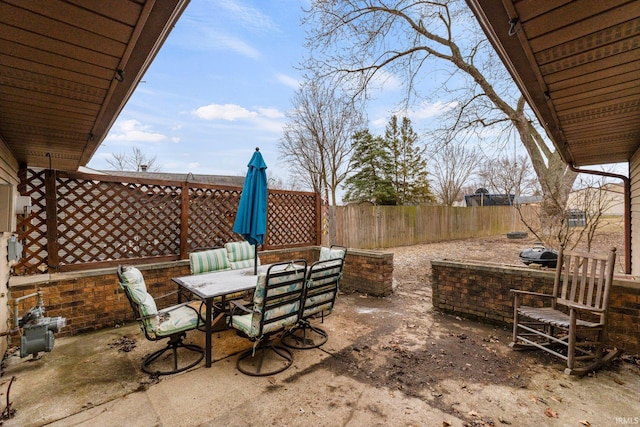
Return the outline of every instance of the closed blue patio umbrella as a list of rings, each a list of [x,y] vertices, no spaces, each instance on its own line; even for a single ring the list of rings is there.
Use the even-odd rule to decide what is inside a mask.
[[[257,147],[248,165],[248,169],[240,199],[235,221],[233,227],[233,231],[243,236],[245,240],[254,246],[254,274],[257,274],[257,244],[264,244],[264,238],[266,233],[267,211],[267,196],[268,192],[267,185],[266,169],[267,167]]]

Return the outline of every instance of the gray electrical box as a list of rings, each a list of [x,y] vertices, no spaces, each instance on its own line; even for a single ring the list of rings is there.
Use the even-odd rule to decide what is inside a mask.
[[[10,184],[0,184],[0,232],[11,232],[12,231],[14,216],[15,218],[14,207],[13,186]]]

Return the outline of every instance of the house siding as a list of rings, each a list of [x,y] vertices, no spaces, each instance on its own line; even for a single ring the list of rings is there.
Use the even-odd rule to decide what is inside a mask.
[[[631,254],[631,273],[634,277],[640,275],[640,250],[636,252],[635,248],[640,248],[640,234],[634,230],[640,230],[640,150],[634,154],[629,164],[630,178],[630,186],[631,234],[630,250]]]
[[[0,232],[0,333],[4,333],[11,327],[8,308],[10,268],[7,257],[7,248],[8,240],[11,236],[11,232]],[[9,184],[13,186],[13,193],[17,195],[18,173],[18,164],[6,145],[2,139],[0,139],[0,184],[4,185]],[[7,339],[4,335],[0,341],[0,354],[5,354],[7,347]],[[13,217],[11,230],[15,230],[15,217]]]

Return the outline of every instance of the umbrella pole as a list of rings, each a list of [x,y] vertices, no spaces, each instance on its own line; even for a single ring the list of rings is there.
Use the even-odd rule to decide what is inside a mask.
[[[257,244],[254,244],[254,275],[257,275]]]

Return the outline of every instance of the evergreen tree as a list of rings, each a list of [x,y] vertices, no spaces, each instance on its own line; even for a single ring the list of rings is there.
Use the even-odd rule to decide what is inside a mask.
[[[418,137],[411,125],[410,119],[403,117],[401,125],[399,125],[397,116],[393,115],[388,124],[385,131],[385,148],[388,152],[390,163],[384,166],[384,173],[392,183],[397,199],[397,205],[415,205],[435,200],[428,180],[427,163],[424,157],[425,147],[417,146]]]
[[[353,201],[357,202],[368,201],[381,205],[396,205],[396,196],[393,185],[384,172],[386,167],[391,163],[388,154],[384,146],[384,140],[380,137],[375,137],[367,130],[355,133],[352,144],[354,150],[351,167],[356,172],[345,180],[345,186],[346,192],[344,200],[348,202]]]

